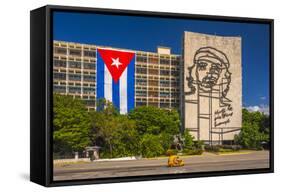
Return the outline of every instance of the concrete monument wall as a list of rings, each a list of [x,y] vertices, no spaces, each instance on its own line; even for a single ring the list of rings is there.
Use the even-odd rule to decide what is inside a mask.
[[[241,64],[241,37],[227,37],[189,32],[184,32],[183,57],[181,81],[182,82],[181,109],[183,127],[189,130],[192,135],[197,139],[216,144],[226,140],[233,140],[235,134],[238,134],[241,128],[242,118],[242,87]]]

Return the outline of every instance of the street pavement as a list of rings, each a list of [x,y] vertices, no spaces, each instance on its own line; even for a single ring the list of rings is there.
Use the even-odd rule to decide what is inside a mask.
[[[168,157],[163,157],[151,159],[130,160],[124,161],[105,161],[86,163],[71,164],[63,166],[55,166],[53,174],[55,181],[62,180],[82,179],[116,177],[149,175],[168,174],[186,173],[215,171],[234,170],[248,169],[269,168],[269,151],[251,151],[249,152],[233,153],[217,155],[212,153],[202,153],[204,155],[180,157],[185,161],[185,166],[181,167],[173,167],[171,168],[167,167],[167,163]]]

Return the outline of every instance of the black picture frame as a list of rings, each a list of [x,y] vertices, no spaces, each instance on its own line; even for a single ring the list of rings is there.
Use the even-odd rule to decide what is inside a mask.
[[[203,177],[264,173],[274,173],[274,89],[273,91],[274,84],[273,80],[274,68],[274,20],[270,19],[265,19],[238,17],[233,17],[206,15],[201,15],[177,13],[139,11],[112,9],[108,9],[81,7],[60,6],[53,5],[49,5],[33,10],[30,13],[30,103],[30,180],[38,184],[49,187],[54,186],[77,185],[87,184],[110,183],[155,180]],[[268,24],[270,27],[270,71],[270,124],[270,168],[245,170],[225,171],[202,172],[194,173],[184,173],[172,175],[160,175],[138,176],[111,178],[79,180],[53,181],[53,172],[52,139],[52,65],[53,39],[52,35],[53,25],[52,27],[53,13],[55,11],[89,13],[96,13],[116,15],[139,16],[147,17],[170,18],[175,18],[199,20],[220,21],[246,23]]]

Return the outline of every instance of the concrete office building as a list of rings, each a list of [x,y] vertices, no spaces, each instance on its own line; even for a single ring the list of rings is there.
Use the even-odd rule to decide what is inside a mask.
[[[154,106],[168,109],[175,108],[179,108],[179,65],[181,57],[180,55],[172,54],[170,48],[162,47],[158,47],[156,52],[149,52],[129,50],[117,48],[112,48],[116,50],[134,51],[136,56],[135,63],[135,106]],[[97,81],[96,76],[97,48],[110,48],[108,47],[83,44],[70,42],[54,41],[53,56],[53,91],[57,93],[70,95],[74,97],[78,97],[84,100],[87,104],[88,109],[96,109],[96,85]]]

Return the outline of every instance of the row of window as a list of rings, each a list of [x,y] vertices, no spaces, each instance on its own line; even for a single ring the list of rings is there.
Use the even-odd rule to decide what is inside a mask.
[[[161,81],[155,80],[149,80],[148,83],[149,86],[159,86],[160,84],[160,87],[177,87],[179,86],[179,82],[178,81],[174,81],[160,80]],[[74,81],[81,81],[82,76],[79,74],[69,74],[68,77],[69,80]],[[54,79],[61,80],[66,80],[66,74],[64,73],[54,73]],[[84,81],[94,82],[96,77],[92,75],[84,75]],[[140,85],[144,86],[147,85],[147,80],[143,79],[138,79],[137,78],[136,85]]]
[[[81,93],[81,87],[79,86],[69,86],[68,88],[68,92],[71,93]],[[54,85],[53,88],[54,92],[65,93],[66,91],[66,86],[64,86]],[[95,88],[91,87],[83,87],[83,93],[86,93],[95,94]]]
[[[76,56],[82,56],[82,50],[76,49],[69,49],[69,55]],[[62,54],[66,55],[67,53],[67,48],[57,47],[54,48],[54,53],[61,54]],[[85,51],[83,52],[85,57],[96,57],[96,51],[83,50]]]
[[[158,75],[159,73],[159,69],[151,69],[149,68],[147,72],[147,68],[143,68],[137,67],[136,69],[136,73],[141,74],[147,74]],[[177,76],[179,73],[179,71],[169,70],[162,70],[161,68],[160,73],[160,75],[164,75],[168,76],[170,75]],[[54,60],[54,66],[58,67],[62,67],[66,68],[67,64],[65,60]],[[81,62],[73,61],[68,61],[68,64],[70,68],[76,68],[81,69]],[[95,69],[96,67],[95,63],[84,63],[84,69]]]
[[[177,87],[179,86],[179,82],[173,81],[172,82],[168,81],[163,81],[161,80],[160,82],[155,80],[150,80],[149,82],[148,80],[148,85],[151,86],[159,86],[160,83],[160,87]],[[147,81],[145,80],[139,81],[141,80],[137,80],[136,85],[139,86],[145,86],[147,85]]]
[[[158,64],[159,62],[159,58],[157,57],[151,57],[141,56],[137,56],[136,59],[137,62],[156,64]],[[170,58],[160,57],[160,65],[161,64],[169,65],[171,60],[171,65],[178,65],[180,60],[178,59],[170,59],[172,60],[168,59]]]
[[[149,57],[142,55],[137,54],[136,59],[137,61],[145,63],[153,63],[157,64],[159,61],[159,57],[157,56],[149,56]],[[75,49],[69,48],[69,55],[78,56],[82,56],[82,50],[80,49]],[[63,54],[67,54],[67,48],[59,47],[54,47],[54,53]],[[96,57],[96,51],[94,51],[84,50],[84,56],[89,57]],[[170,59],[169,57],[161,56],[160,57],[160,64],[170,64]],[[173,58],[172,56],[171,60],[171,64],[179,64],[180,59],[177,57]]]
[[[164,59],[160,59],[160,65],[170,65],[170,60]],[[154,58],[151,59],[150,58],[148,64],[158,64],[158,59]],[[145,58],[140,58],[138,59],[137,57],[137,62],[143,63],[147,63],[147,59]],[[173,60],[171,62],[172,67],[173,66],[177,66],[179,65],[179,61]]]
[[[170,103],[161,103],[159,104],[160,108],[170,108]],[[136,102],[136,106],[146,106],[147,104],[146,102]],[[171,103],[171,107],[173,108],[177,108],[179,106],[178,103]],[[158,103],[147,103],[149,104],[147,105],[156,106],[158,107]]]
[[[71,86],[81,86],[81,84],[82,83],[76,83],[78,82],[74,83],[75,82],[69,82],[68,85]],[[90,82],[90,84],[84,83],[82,85],[85,87],[95,87],[95,84],[91,84]],[[52,83],[55,85],[66,85],[66,82],[60,82],[60,83],[56,81]]]
[[[55,79],[62,80],[66,80],[66,74],[64,73],[60,73],[56,72],[54,73],[53,74],[53,78]],[[80,74],[69,74],[68,77],[69,80],[80,81],[81,81],[82,75]],[[83,75],[84,82],[85,81],[95,81],[96,78],[95,75]]]
[[[147,72],[147,68],[143,68],[137,67],[136,69],[136,73],[141,74],[145,74],[149,73],[147,74],[158,75],[163,75],[170,76],[168,75],[177,76],[179,75],[179,71],[169,70],[160,70],[160,74],[158,69],[149,69]]]
[[[80,69],[82,65],[82,63],[77,61],[68,61],[68,66],[71,68],[78,68]],[[67,64],[66,60],[54,60],[54,66],[58,67],[62,67],[66,68]],[[86,63],[85,61],[84,66],[84,68],[87,69],[95,69],[96,67],[95,63]]]
[[[136,91],[136,96],[139,97],[156,97],[167,98],[173,97],[174,98],[179,97],[179,94],[177,93],[161,92],[160,92],[158,96],[158,93],[159,92],[148,92],[148,93],[145,91]]]

